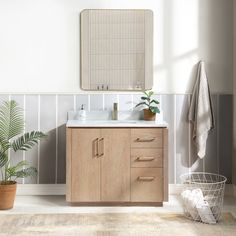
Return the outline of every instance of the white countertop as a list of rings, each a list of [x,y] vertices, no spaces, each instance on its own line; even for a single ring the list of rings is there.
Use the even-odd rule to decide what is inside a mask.
[[[161,122],[161,123],[154,121],[134,120],[88,120],[84,121],[78,120],[68,120],[66,126],[67,127],[71,128],[76,127],[135,127],[154,127],[165,128],[168,126],[166,122]]]

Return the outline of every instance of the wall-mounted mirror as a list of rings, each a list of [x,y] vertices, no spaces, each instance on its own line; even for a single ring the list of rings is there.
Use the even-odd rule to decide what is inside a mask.
[[[85,90],[107,90],[111,91],[118,90],[124,90],[135,91],[151,89],[153,84],[153,14],[151,10],[83,10],[81,13],[81,87]]]

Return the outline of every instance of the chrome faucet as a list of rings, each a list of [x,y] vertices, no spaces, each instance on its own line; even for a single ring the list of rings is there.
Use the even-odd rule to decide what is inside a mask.
[[[118,120],[118,103],[113,103],[112,119],[113,120]]]

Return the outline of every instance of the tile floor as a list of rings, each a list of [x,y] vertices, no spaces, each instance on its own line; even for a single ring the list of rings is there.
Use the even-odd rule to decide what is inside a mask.
[[[179,196],[175,195],[171,195],[168,203],[164,203],[164,207],[106,207],[102,207],[70,206],[65,200],[65,196],[17,196],[16,199],[14,208],[10,210],[6,211],[0,211],[0,214],[6,214],[37,213],[95,213],[93,212],[99,213],[110,212],[108,213],[121,212],[149,212],[172,213],[182,213],[183,211],[181,206],[181,202]],[[225,199],[223,212],[231,212],[236,218],[236,198],[227,196]]]

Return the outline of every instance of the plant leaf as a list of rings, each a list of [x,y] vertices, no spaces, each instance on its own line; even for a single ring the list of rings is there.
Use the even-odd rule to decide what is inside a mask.
[[[23,178],[27,177],[32,176],[32,177],[37,175],[37,169],[34,167],[28,167],[30,168],[23,169],[19,171],[16,171],[13,176],[15,176],[17,178]]]
[[[151,100],[150,104],[155,103],[155,104],[159,104],[159,102],[158,101],[153,99],[154,100]]]
[[[139,103],[134,107],[137,107],[142,105],[146,105],[148,108],[148,104],[145,102],[141,102]]]
[[[156,107],[150,106],[150,110],[154,113],[160,113],[160,111],[158,107]]]
[[[8,161],[8,155],[7,157],[6,153],[0,153],[0,168],[4,167]]]
[[[23,112],[22,110],[17,103],[13,100],[9,101],[4,101],[0,107],[0,140],[8,140],[22,133],[24,128]]]
[[[154,93],[153,91],[149,91],[148,95],[149,99]]]
[[[26,133],[12,142],[12,146],[15,152],[18,150],[22,150],[25,151],[32,148],[35,144],[37,144],[40,139],[47,137],[48,136],[39,131],[33,131],[29,133]]]
[[[142,95],[141,99],[144,100],[149,100],[151,99],[147,97],[143,97]]]
[[[13,177],[19,178],[19,177],[21,178],[26,177],[30,175],[33,175],[35,174],[33,173],[30,174],[30,170],[32,172],[36,172],[37,174],[37,170],[33,167],[24,168],[27,166],[29,166],[29,164],[28,162],[24,160],[25,161],[21,161],[14,166],[11,166],[6,169],[7,173],[7,179],[11,179]]]
[[[13,167],[15,171],[21,170],[22,169],[27,166],[29,166],[29,163],[25,160],[23,161],[21,161],[18,163]]]
[[[0,152],[4,153],[10,148],[11,144],[6,140],[0,140]]]

